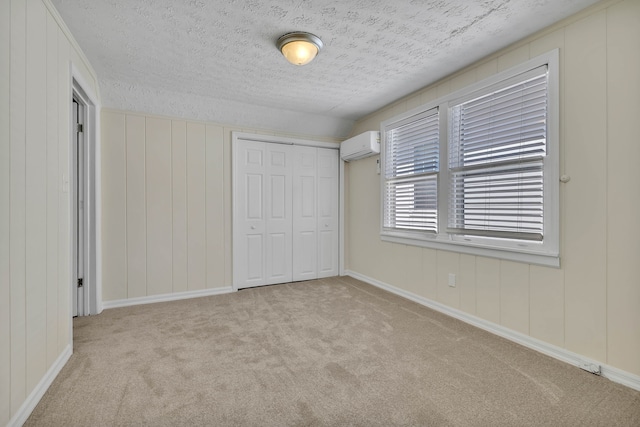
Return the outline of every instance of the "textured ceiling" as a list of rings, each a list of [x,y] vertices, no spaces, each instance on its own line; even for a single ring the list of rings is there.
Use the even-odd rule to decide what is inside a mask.
[[[597,0],[202,0],[52,0],[97,72],[104,106],[121,109],[207,120],[238,125],[320,135],[346,136],[353,121],[394,101],[591,4]],[[290,65],[276,49],[275,42],[280,35],[293,31],[307,31],[319,35],[325,47],[311,64],[301,67]]]

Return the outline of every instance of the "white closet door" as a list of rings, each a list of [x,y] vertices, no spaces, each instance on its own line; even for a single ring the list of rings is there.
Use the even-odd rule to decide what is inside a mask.
[[[291,281],[291,232],[292,228],[291,211],[291,155],[289,146],[251,141],[239,140],[234,148],[234,188],[234,217],[233,232],[234,282],[236,289]]]
[[[338,202],[339,198],[338,177],[339,154],[337,150],[298,145],[291,145],[234,139],[233,152],[233,281],[236,289],[339,275]]]
[[[266,148],[264,143],[244,141],[238,141],[235,158],[235,212],[233,232],[234,236],[233,256],[234,264],[234,282],[237,288],[241,288],[260,285],[265,283],[264,253],[266,222],[264,216],[264,191],[266,175]]]
[[[339,196],[338,168],[339,164],[339,154],[337,150],[317,148],[317,201],[318,205],[317,214],[317,222],[318,238],[317,244],[318,274],[319,278],[339,275],[339,208],[338,204]]]
[[[294,146],[293,179],[293,280],[298,281],[318,278],[317,227],[318,218],[317,213],[317,148],[305,146]]]
[[[267,177],[264,197],[265,201],[266,233],[266,284],[284,283],[292,281],[292,202],[291,198],[292,192],[292,167],[291,163],[292,155],[291,146],[279,144],[265,144],[268,160]]]

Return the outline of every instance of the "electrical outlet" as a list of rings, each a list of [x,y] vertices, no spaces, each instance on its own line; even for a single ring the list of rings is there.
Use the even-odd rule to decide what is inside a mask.
[[[448,278],[448,286],[451,287],[455,287],[456,285],[456,275],[453,273],[449,273]]]

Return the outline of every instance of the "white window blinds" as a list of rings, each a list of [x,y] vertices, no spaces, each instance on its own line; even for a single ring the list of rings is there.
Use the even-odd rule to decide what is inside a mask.
[[[448,227],[451,233],[529,240],[542,240],[544,232],[543,173],[547,139],[547,107],[548,87],[547,66],[542,66],[486,90],[483,95],[457,103],[450,109],[449,124],[449,169],[450,177]]]
[[[438,109],[434,108],[418,115],[410,117],[385,127],[385,181],[383,201],[383,228],[427,232],[437,233],[437,175],[439,168],[439,130]]]

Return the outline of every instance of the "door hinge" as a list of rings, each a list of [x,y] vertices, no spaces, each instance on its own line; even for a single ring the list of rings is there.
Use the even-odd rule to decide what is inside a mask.
[[[83,286],[83,278],[78,278],[78,282],[77,284],[78,288],[84,287]]]
[[[76,132],[81,133],[83,132],[83,125],[79,123],[77,124],[76,125]]]

